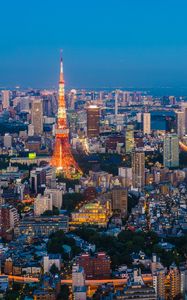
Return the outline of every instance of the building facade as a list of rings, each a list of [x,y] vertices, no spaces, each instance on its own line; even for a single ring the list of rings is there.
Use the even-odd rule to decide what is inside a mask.
[[[140,189],[141,189],[144,187],[145,183],[145,155],[144,151],[140,149],[137,149],[133,151],[132,156],[132,182],[133,188]]]
[[[99,135],[99,131],[100,113],[100,108],[95,105],[90,105],[87,109],[87,135],[89,138],[96,137]]]
[[[175,134],[169,134],[165,136],[164,141],[164,167],[168,167],[169,168],[174,167],[178,167],[179,165],[179,139],[177,135]]]

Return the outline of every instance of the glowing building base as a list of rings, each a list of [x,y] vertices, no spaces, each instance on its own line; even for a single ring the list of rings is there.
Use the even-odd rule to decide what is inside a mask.
[[[79,179],[82,175],[83,174],[81,170],[75,160],[71,152],[70,144],[66,138],[59,138],[57,137],[55,142],[55,146],[53,155],[51,161],[50,165],[56,168],[56,173],[65,177],[63,178],[72,179]]]

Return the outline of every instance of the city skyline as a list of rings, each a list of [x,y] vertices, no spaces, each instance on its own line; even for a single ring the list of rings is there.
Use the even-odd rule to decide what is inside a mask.
[[[182,0],[178,4],[173,0],[136,0],[68,1],[62,0],[18,1],[8,0],[1,3],[0,33],[0,299],[65,300],[112,300],[133,299],[168,300],[187,299],[187,70],[186,1]]]
[[[29,6],[22,0],[17,3],[13,1],[1,5],[3,13],[1,16],[0,25],[2,29],[0,33],[0,87],[14,87],[18,84],[22,87],[45,88],[57,87],[56,82],[58,74],[57,70],[60,48],[64,49],[66,81],[66,86],[78,88],[124,87],[138,87],[136,88],[165,86],[176,87],[187,87],[187,62],[186,58],[187,40],[185,33],[186,24],[185,17],[185,10],[187,4],[182,0],[180,6],[174,1],[157,1],[156,5],[146,0],[139,1],[119,0],[116,6],[112,1],[95,2],[91,5],[84,0],[78,3],[74,0],[70,3],[56,0],[56,5],[51,5],[50,1],[33,1]]]

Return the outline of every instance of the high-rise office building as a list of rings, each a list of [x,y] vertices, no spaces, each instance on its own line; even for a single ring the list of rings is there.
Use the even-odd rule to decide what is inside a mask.
[[[30,175],[30,184],[32,194],[43,193],[44,190],[46,185],[46,171],[44,169],[40,168],[36,168],[35,170],[31,170]]]
[[[126,153],[131,153],[134,147],[134,126],[132,125],[127,125],[127,127],[125,133],[125,147]]]
[[[43,104],[41,99],[35,99],[37,100],[33,100],[32,105],[32,109],[31,113],[32,119],[32,124],[34,127],[34,134],[37,135],[41,135],[43,132]]]
[[[178,134],[169,134],[165,136],[164,141],[164,167],[178,167],[179,165],[179,139],[177,135]]]
[[[185,135],[185,115],[184,111],[176,111],[176,119],[177,125],[176,123],[177,127],[177,133],[180,139],[181,138]]]
[[[43,98],[43,114],[46,116],[52,116],[52,95],[48,94],[50,95],[45,95]]]
[[[145,183],[145,154],[143,150],[141,149],[137,149],[132,152],[132,184],[134,188],[141,189],[144,187]]]
[[[181,105],[181,109],[184,114],[184,118],[185,130],[185,135],[187,132],[187,102],[182,102]]]
[[[69,94],[68,96],[68,100],[70,109],[74,109],[73,110],[75,109],[75,104],[77,97],[77,91],[74,89],[72,89]]]
[[[119,211],[123,216],[127,216],[128,198],[128,192],[127,188],[118,187],[114,187],[112,191],[112,210],[115,211]]]
[[[98,106],[94,105],[90,105],[87,109],[87,135],[89,138],[96,137],[99,135],[99,130],[100,114],[100,110]]]
[[[119,93],[116,89],[115,96],[115,116],[119,115],[118,114],[118,97]]]
[[[148,112],[144,113],[143,114],[143,133],[146,134],[150,134],[151,132],[151,117],[150,113],[146,113]]]
[[[4,90],[0,93],[2,94],[2,105],[3,109],[8,109],[10,105],[10,91],[8,90]]]

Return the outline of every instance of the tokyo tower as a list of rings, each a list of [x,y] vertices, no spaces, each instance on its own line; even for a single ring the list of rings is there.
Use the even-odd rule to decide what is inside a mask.
[[[58,117],[55,135],[55,142],[53,155],[50,162],[51,166],[56,168],[56,172],[63,175],[65,178],[70,179],[77,179],[81,177],[82,176],[82,172],[75,160],[71,152],[71,147],[69,143],[69,130],[67,124],[66,108],[65,99],[64,85],[63,62],[62,57],[61,55],[60,68],[59,93],[58,96]]]

